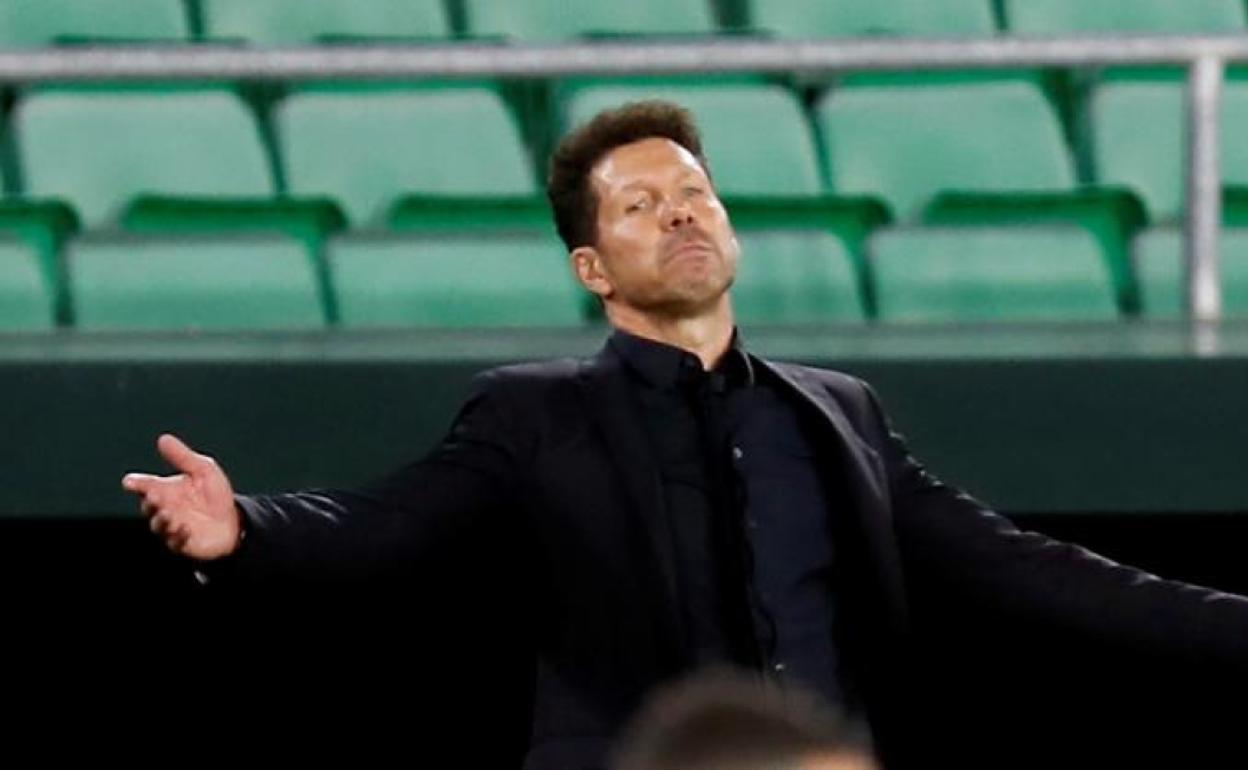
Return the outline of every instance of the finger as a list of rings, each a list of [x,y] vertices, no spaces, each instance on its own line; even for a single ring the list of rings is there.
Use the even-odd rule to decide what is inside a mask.
[[[171,521],[166,515],[158,514],[151,517],[149,521],[149,528],[155,535],[164,536],[171,527]]]
[[[165,539],[165,543],[168,548],[175,552],[181,552],[185,549],[186,545],[189,540],[189,534],[182,530],[175,530],[166,534]]]
[[[149,489],[160,481],[160,477],[149,474],[132,472],[124,475],[122,479],[122,488],[128,491],[140,494],[145,494]]]
[[[212,459],[204,455],[197,453],[173,434],[164,434],[159,437],[157,444],[158,450],[165,459],[176,468],[190,475],[201,473],[214,463]]]
[[[150,518],[156,514],[159,510],[159,507],[152,503],[150,500],[144,499],[140,505],[141,512],[145,517]]]
[[[171,521],[164,529],[162,535],[167,545],[172,546],[176,540],[184,534],[184,528]]]
[[[148,490],[144,495],[143,501],[151,506],[157,511],[161,510],[166,506],[165,493],[165,489],[158,485]]]

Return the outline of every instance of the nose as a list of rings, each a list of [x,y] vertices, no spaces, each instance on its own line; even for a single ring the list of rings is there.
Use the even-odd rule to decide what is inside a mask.
[[[694,218],[692,210],[687,201],[678,200],[669,204],[668,208],[664,217],[664,221],[668,229],[676,229],[680,227],[690,225],[694,223]]]

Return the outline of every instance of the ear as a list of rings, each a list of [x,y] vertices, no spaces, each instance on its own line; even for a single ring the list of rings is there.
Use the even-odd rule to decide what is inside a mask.
[[[610,296],[614,290],[612,283],[606,272],[600,252],[591,246],[580,246],[569,253],[573,269],[578,279],[587,290],[604,299]]]

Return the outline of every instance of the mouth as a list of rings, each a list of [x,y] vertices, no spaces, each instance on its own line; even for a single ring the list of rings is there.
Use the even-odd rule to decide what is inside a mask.
[[[700,254],[713,254],[713,249],[710,243],[699,239],[683,241],[667,251],[667,257],[669,260],[685,256],[690,256]]]

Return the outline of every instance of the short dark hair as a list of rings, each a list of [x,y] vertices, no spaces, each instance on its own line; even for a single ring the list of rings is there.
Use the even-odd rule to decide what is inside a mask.
[[[589,121],[579,126],[561,140],[551,156],[547,184],[547,193],[553,212],[557,230],[569,251],[581,246],[594,245],[597,239],[596,220],[599,202],[589,179],[591,170],[604,156],[617,147],[649,138],[668,138],[694,155],[709,176],[709,168],[703,153],[700,134],[690,111],[672,102],[657,100],[648,100],[629,103],[600,112]]]
[[[659,691],[633,719],[622,734],[613,754],[612,770],[776,770],[799,767],[804,758],[814,755],[863,758],[874,765],[869,737],[862,724],[847,721],[808,691],[766,683],[756,674],[727,670],[712,670],[697,674]]]

